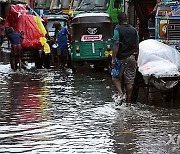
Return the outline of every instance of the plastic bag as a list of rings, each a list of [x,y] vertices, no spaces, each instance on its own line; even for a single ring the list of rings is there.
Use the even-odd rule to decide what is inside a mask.
[[[115,67],[112,68],[111,73],[112,78],[113,77],[117,77],[119,74],[121,70],[122,62],[116,58],[115,61]]]
[[[153,74],[153,75],[160,76],[169,76],[180,75],[180,71],[179,73],[180,67],[180,53],[175,49],[165,44],[155,40],[150,39],[148,40],[142,41],[139,45],[139,52],[138,61],[139,72],[141,72],[143,76],[149,76]]]

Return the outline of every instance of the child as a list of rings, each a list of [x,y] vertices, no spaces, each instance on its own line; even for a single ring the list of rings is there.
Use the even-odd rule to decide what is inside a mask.
[[[22,34],[23,36],[23,32],[19,33],[15,32],[13,28],[11,26],[8,30],[8,34],[7,37],[10,41],[11,45],[11,51],[12,63],[12,67],[15,72],[17,69],[17,63],[19,63],[19,70],[21,70],[21,58],[22,52],[21,39],[23,38]]]

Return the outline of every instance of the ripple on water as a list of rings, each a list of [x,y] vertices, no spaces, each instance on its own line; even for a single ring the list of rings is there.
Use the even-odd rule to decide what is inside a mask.
[[[131,107],[130,109],[123,105],[117,110],[115,103],[112,98],[114,89],[110,85],[112,84],[110,77],[106,74],[95,72],[72,74],[66,70],[66,72],[55,70],[38,70],[34,72],[29,71],[19,74],[11,74],[8,78],[6,73],[0,77],[0,98],[1,102],[0,107],[0,153],[59,153],[63,154],[80,153],[109,154],[113,153],[122,154],[160,153],[177,153],[179,150],[176,145],[166,145],[168,139],[168,134],[175,134],[180,132],[179,123],[180,114],[179,110],[169,110],[161,108],[157,108],[139,104]]]

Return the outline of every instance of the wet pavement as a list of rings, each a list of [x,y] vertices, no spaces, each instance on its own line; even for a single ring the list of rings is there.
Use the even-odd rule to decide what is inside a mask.
[[[64,154],[84,153],[91,154],[176,154],[180,153],[180,109],[174,109],[144,105],[143,102],[139,102],[130,108],[126,108],[123,104],[118,110],[113,99],[115,92],[109,75],[103,71],[95,71],[86,66],[74,75],[70,69],[64,71],[55,69],[46,69],[36,70],[32,68],[19,72],[14,73],[10,68],[8,61],[9,54],[5,52],[1,52],[0,65],[0,153],[6,154],[10,153],[25,154],[53,153]]]

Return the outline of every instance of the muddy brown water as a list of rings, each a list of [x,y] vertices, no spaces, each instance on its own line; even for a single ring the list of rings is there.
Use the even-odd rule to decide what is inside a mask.
[[[142,100],[130,108],[126,108],[123,104],[118,110],[113,99],[115,92],[109,75],[103,71],[95,71],[89,68],[83,68],[74,75],[69,68],[65,71],[52,69],[46,70],[40,70],[30,69],[20,72],[14,73],[10,68],[9,64],[1,61],[0,68],[0,153],[6,154],[10,153],[25,154],[53,153],[64,154],[82,153],[93,154],[176,154],[180,153],[180,146],[178,139],[180,132],[180,109],[175,109],[162,107],[157,107],[143,104]],[[141,95],[144,95],[142,91]]]

